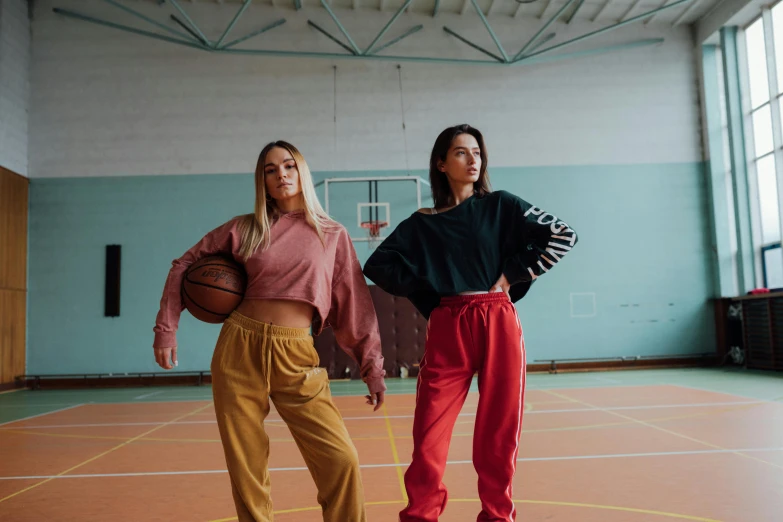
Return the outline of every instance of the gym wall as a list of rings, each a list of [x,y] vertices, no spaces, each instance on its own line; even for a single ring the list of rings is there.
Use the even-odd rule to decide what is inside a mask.
[[[639,25],[620,30],[578,50],[645,37],[666,36],[665,44],[531,66],[509,68],[415,63],[316,60],[212,55],[61,18],[51,12],[52,2],[36,2],[32,69],[30,253],[30,329],[28,352],[29,373],[62,373],[152,371],[156,368],[151,352],[153,324],[169,264],[208,231],[234,215],[252,211],[253,171],[259,149],[271,139],[289,139],[301,149],[317,177],[418,175],[426,178],[429,151],[439,131],[451,124],[469,122],[485,132],[493,187],[511,191],[566,220],[580,235],[578,247],[538,283],[518,306],[525,330],[529,359],[701,353],[714,350],[712,313],[708,300],[713,294],[708,208],[701,144],[696,59],[689,30]],[[180,326],[180,370],[206,370],[219,328],[199,323],[185,313]],[[104,245],[122,244],[121,316],[103,318]],[[415,192],[392,185],[380,188],[380,201],[393,201],[392,226],[415,210]],[[276,39],[321,38],[288,11],[289,23],[260,37],[272,45]],[[356,228],[356,205],[367,192],[359,185],[331,212],[347,226]],[[223,27],[234,11],[195,2],[188,12]],[[501,38],[523,41],[533,24],[511,20],[496,24]],[[379,22],[373,13],[346,13],[344,22],[358,28],[366,17],[369,37],[357,29],[356,39],[371,39]],[[102,2],[61,2],[55,5],[118,19]],[[458,48],[458,43],[424,31],[422,39],[402,42],[398,45]],[[252,17],[274,20],[279,14],[251,6]],[[565,29],[580,34],[595,28],[576,24]],[[361,261],[367,259],[367,246],[356,244]],[[447,25],[466,24],[456,16]]]
[[[29,108],[30,24],[28,19],[27,2],[23,0],[0,0],[0,165],[25,177],[28,173],[28,112]]]
[[[27,4],[24,0],[0,0],[0,388],[13,385],[15,376],[25,373],[25,349],[27,298],[27,260],[28,182],[27,176],[29,87],[30,40]]]

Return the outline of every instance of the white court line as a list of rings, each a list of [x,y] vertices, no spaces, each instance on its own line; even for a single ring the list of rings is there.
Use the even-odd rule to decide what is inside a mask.
[[[574,460],[598,459],[609,458],[629,458],[644,457],[667,456],[714,454],[738,453],[747,452],[776,452],[783,451],[783,447],[775,448],[757,448],[739,449],[733,450],[729,449],[703,450],[697,450],[678,452],[660,452],[621,454],[588,456],[549,457],[518,459],[521,461],[541,461]]]
[[[141,422],[119,423],[98,423],[76,424],[50,425],[33,425],[8,428],[0,428],[0,431],[4,430],[38,429],[67,428],[86,427],[114,427],[137,426],[154,426],[166,424],[169,425],[206,424],[216,424],[216,421],[211,421],[182,421],[173,423],[165,422]],[[269,419],[267,422],[271,422]]]
[[[597,376],[593,376],[593,379],[605,382],[614,383],[612,384],[622,383],[622,381],[610,378]]]
[[[0,408],[22,408],[45,407],[61,406],[71,404],[71,402],[60,402],[58,403],[46,403],[40,404],[34,403],[12,404],[0,404]]]
[[[568,413],[625,410],[644,410],[674,408],[707,407],[750,405],[764,404],[768,401],[733,401],[731,402],[709,403],[697,403],[662,405],[630,406],[603,408],[590,408],[543,410],[534,410],[525,412],[524,415]],[[205,420],[203,421],[181,421],[172,423],[160,422],[105,423],[70,424],[52,425],[39,425],[21,426],[10,428],[0,428],[0,432],[4,429],[41,429],[91,427],[151,426],[166,424],[175,425],[210,424],[216,424],[215,420]],[[385,417],[371,416],[362,416],[358,417],[343,417],[344,420],[383,420]],[[387,416],[391,419],[406,419],[413,418],[413,415]],[[283,419],[268,419],[264,422],[273,423],[283,423]],[[477,413],[460,413],[459,417],[474,416]]]
[[[142,395],[140,395],[134,398],[134,400],[139,400],[145,398],[146,398],[160,394],[165,392],[167,390],[163,390],[155,392],[154,392]]]
[[[42,413],[2,423],[0,423],[0,426],[5,426],[9,424],[29,420],[35,418],[40,417],[51,414],[76,408],[84,405],[86,403],[82,403],[74,405]],[[11,429],[9,428],[3,428],[6,429]]]
[[[666,385],[679,387],[693,390],[713,393],[725,395],[733,396],[741,398],[749,399],[760,402],[774,404],[780,404],[780,402],[783,397],[779,397],[781,396],[765,399],[760,399],[757,397],[753,397],[739,394],[713,390],[675,383],[665,383]]]
[[[745,405],[751,405],[762,404],[766,401],[732,401],[728,402],[700,403],[671,404],[663,405],[629,406],[598,408],[564,409],[558,410],[534,410],[525,412],[525,415],[540,413],[575,412],[592,411],[609,411],[632,410],[648,410],[657,409],[680,408],[701,407]]]
[[[665,382],[659,383],[639,385],[607,385],[595,384],[589,381],[583,383],[579,382],[572,386],[554,385],[526,385],[526,390],[570,390],[604,388],[644,388],[654,386],[666,386],[675,384]],[[174,402],[179,403],[213,401],[213,394],[206,394],[202,397],[196,396],[168,396],[152,401],[148,401],[151,403],[166,402]],[[338,391],[333,391],[331,396],[350,397],[354,397],[358,398],[363,397],[362,393],[356,392],[342,393]],[[406,390],[395,390],[391,388],[387,390],[386,395],[413,395],[412,391]],[[93,401],[88,404],[123,405],[131,404],[127,401],[105,401],[95,402]],[[6,405],[0,404],[0,408],[7,407],[22,407],[27,405]],[[699,389],[700,391],[704,391],[716,393],[724,393],[713,390]],[[54,391],[47,391],[47,393],[55,395]],[[754,397],[743,397],[750,399],[758,399]],[[471,393],[477,393],[477,390],[471,390]],[[741,397],[743,396],[735,394],[729,394]],[[58,405],[63,403],[57,403],[52,405]]]
[[[664,456],[681,456],[711,454],[727,454],[741,452],[778,452],[783,451],[783,447],[769,448],[724,449],[708,450],[699,450],[675,452],[661,452],[587,455],[517,458],[517,462],[585,460],[624,458],[659,457]],[[0,477],[0,480],[62,479],[85,478],[134,477],[215,474],[228,473],[224,470],[205,470],[158,472],[119,473],[113,474],[90,474],[43,476],[16,476]],[[390,463],[388,464],[376,464],[360,465],[360,468],[374,468],[407,467],[409,463]],[[283,468],[270,468],[269,472],[298,471],[308,471],[307,467],[287,467]],[[446,465],[456,465],[473,464],[472,460],[461,460],[457,461],[448,461]]]
[[[593,380],[581,382],[574,386],[550,385],[543,386],[537,385],[526,385],[526,390],[566,390],[596,388],[631,388],[648,387],[654,385],[617,385],[595,384]],[[332,396],[337,397],[363,397],[363,393],[367,388],[358,388],[357,390],[343,392],[339,390],[332,390]],[[385,392],[387,396],[392,395],[414,395],[413,391],[406,388],[400,389],[389,388]],[[167,397],[163,400],[168,402],[168,399],[181,400],[212,400],[213,396],[210,394],[201,399],[193,399],[193,396],[175,395]],[[471,393],[478,393],[477,385],[474,384],[471,389]],[[415,384],[413,381],[410,386]]]

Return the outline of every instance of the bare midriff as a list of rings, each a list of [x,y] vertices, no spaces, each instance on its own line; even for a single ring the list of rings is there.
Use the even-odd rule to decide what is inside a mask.
[[[301,301],[277,299],[246,299],[235,309],[238,313],[257,321],[284,327],[306,328],[311,326],[315,308],[311,304]]]

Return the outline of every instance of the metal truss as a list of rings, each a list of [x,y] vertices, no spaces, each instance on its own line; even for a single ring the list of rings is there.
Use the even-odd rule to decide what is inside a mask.
[[[491,51],[469,40],[447,26],[443,26],[443,31],[464,44],[486,55],[489,59],[467,59],[430,56],[397,56],[378,53],[424,29],[422,25],[413,26],[385,43],[381,44],[383,38],[410,5],[412,0],[405,1],[366,48],[360,48],[326,0],[320,0],[321,5],[332,19],[343,39],[336,36],[320,25],[311,20],[307,21],[308,25],[321,33],[342,48],[342,52],[306,51],[287,51],[268,49],[235,49],[237,44],[276,28],[287,22],[284,17],[234,40],[226,42],[227,37],[253,0],[244,0],[234,17],[219,37],[214,41],[209,39],[180,4],[178,0],[158,0],[160,5],[168,1],[182,17],[169,15],[185,32],[174,29],[114,0],[103,0],[111,5],[172,35],[166,35],[100,19],[68,9],[54,8],[54,12],[66,17],[208,52],[248,55],[259,55],[341,59],[359,59],[445,63],[499,65],[509,66],[536,63],[603,53],[663,43],[663,38],[651,38],[564,54],[553,54],[554,52],[633,23],[648,19],[658,13],[696,0],[679,0],[642,14],[548,47],[541,48],[555,37],[554,33],[545,34],[548,28],[575,4],[566,23],[570,22],[585,0],[569,0],[513,55],[507,52],[476,0],[469,0],[497,48],[497,52]],[[294,0],[297,10],[301,9],[301,0]],[[439,4],[436,0],[433,16],[437,14]]]

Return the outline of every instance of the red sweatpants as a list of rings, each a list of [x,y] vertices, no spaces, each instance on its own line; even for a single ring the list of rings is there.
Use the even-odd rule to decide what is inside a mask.
[[[442,298],[440,306],[430,315],[425,353],[421,363],[417,387],[413,434],[414,447],[412,461],[405,475],[405,484],[409,500],[408,506],[400,513],[400,522],[435,522],[446,507],[448,495],[446,486],[442,482],[454,425],[470,387],[473,375],[478,372],[479,400],[475,423],[473,449],[473,463],[478,475],[478,492],[482,507],[476,521],[515,521],[516,511],[512,498],[512,482],[515,471],[522,423],[526,363],[522,331],[516,310],[504,292]]]

